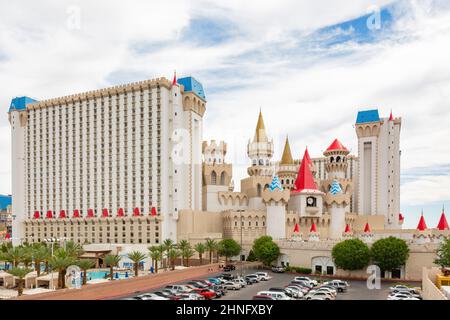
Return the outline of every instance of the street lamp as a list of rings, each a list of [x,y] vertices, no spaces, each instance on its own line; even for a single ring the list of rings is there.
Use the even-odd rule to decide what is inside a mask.
[[[243,263],[242,259],[243,243],[243,219],[242,212],[245,210],[238,210],[238,211],[240,214],[240,256],[239,258],[240,262],[240,266],[241,276],[243,276]]]

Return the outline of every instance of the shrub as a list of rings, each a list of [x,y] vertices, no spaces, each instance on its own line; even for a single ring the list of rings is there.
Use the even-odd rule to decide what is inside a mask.
[[[349,239],[338,243],[333,247],[332,252],[332,256],[336,267],[340,268],[344,270],[358,270],[362,269],[367,266],[370,260],[370,251],[367,245],[362,241],[358,239]]]

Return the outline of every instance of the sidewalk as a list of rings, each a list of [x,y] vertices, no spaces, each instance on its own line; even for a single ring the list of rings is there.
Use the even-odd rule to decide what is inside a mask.
[[[99,284],[82,286],[82,289],[63,289],[48,293],[31,295],[32,296],[20,296],[17,300],[97,300],[118,298],[151,290],[168,284],[198,277],[201,278],[213,273],[219,272],[219,264],[211,264],[179,270],[137,277],[124,280],[120,280]]]

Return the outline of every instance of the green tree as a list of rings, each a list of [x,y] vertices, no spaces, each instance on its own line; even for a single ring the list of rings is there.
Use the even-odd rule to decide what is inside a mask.
[[[280,254],[280,250],[278,246],[272,239],[270,236],[262,236],[254,241],[252,249],[255,257],[265,265],[269,265],[278,258]]]
[[[186,240],[182,240],[177,244],[177,248],[180,250],[182,259],[182,264],[185,265],[185,263],[186,257],[184,253],[187,252],[187,249],[191,249],[191,247],[190,243]]]
[[[23,292],[23,288],[24,280],[27,274],[33,271],[33,270],[29,268],[25,268],[13,267],[12,270],[9,270],[8,273],[18,278],[17,291],[18,289],[18,296],[21,296]]]
[[[185,247],[182,251],[181,249],[182,256],[184,256],[186,262],[185,265],[187,267],[189,267],[189,260],[195,253],[195,252],[190,246],[186,248]]]
[[[33,261],[33,249],[31,245],[30,245],[27,244],[22,246],[22,251],[23,255],[22,258],[22,262],[24,266],[25,270],[26,268],[27,270]]]
[[[11,263],[12,263],[13,267],[18,267],[18,266],[21,262],[24,256],[24,252],[23,247],[19,246],[15,246],[17,247],[12,247],[8,248],[5,254],[5,260]]]
[[[129,259],[133,261],[133,265],[136,278],[138,275],[139,267],[139,263],[145,259],[146,257],[147,256],[143,253],[138,251],[133,251],[127,255]]]
[[[254,250],[250,250],[249,255],[248,255],[246,260],[250,262],[257,261],[257,259],[253,251]]]
[[[121,256],[117,255],[109,254],[105,256],[105,263],[110,269],[110,279],[113,280],[113,268],[117,266],[118,266],[119,263],[121,259]]]
[[[167,252],[167,256],[170,262],[171,269],[174,270],[175,268],[175,260],[180,257],[181,253],[180,250],[172,248]]]
[[[338,243],[333,247],[332,252],[332,256],[336,267],[346,270],[359,270],[367,266],[370,260],[370,252],[368,246],[362,241],[358,239],[349,239]]]
[[[207,251],[208,249],[209,257],[209,262],[211,265],[212,261],[213,254],[217,249],[217,245],[218,245],[216,241],[212,239],[207,239],[205,244]]]
[[[168,264],[169,255],[169,251],[174,248],[174,244],[173,240],[169,239],[167,239],[163,241],[164,250],[165,252],[166,258],[164,261],[164,269],[167,269],[169,262]]]
[[[203,254],[205,253],[206,249],[206,248],[205,244],[201,243],[197,243],[194,248],[196,252],[197,252],[199,256],[200,264],[201,266],[203,263]]]
[[[240,245],[233,239],[224,239],[219,242],[218,253],[220,256],[224,256],[225,258],[225,263],[227,263],[229,258],[237,255],[240,253],[241,249]]]
[[[82,283],[84,286],[87,282],[87,270],[95,267],[96,263],[96,261],[92,259],[82,259],[78,261],[77,264],[83,272],[83,276]]]
[[[437,257],[434,262],[435,264],[440,266],[443,269],[447,267],[450,267],[450,237],[447,237],[440,245],[440,246],[437,251]]]
[[[405,264],[409,256],[409,249],[407,244],[404,240],[391,236],[387,238],[380,239],[374,242],[370,250],[373,263],[378,266],[384,271],[399,268]]]
[[[63,248],[60,248],[55,251],[53,258],[52,256],[49,262],[52,268],[52,270],[57,270],[58,272],[58,287],[61,288],[65,288],[65,279],[67,268],[72,265],[75,264],[77,260],[71,255]]]
[[[40,245],[41,246],[37,246],[33,247],[32,254],[32,258],[34,262],[35,266],[35,270],[37,274],[38,278],[40,276],[41,268],[40,269],[42,261],[43,262],[47,262],[50,258],[51,254],[49,250],[46,246]]]
[[[161,261],[164,250],[165,249],[160,247],[162,246],[152,246],[148,248],[149,250],[149,256],[152,260],[152,265],[153,265],[155,269],[155,273],[158,273],[158,261]]]

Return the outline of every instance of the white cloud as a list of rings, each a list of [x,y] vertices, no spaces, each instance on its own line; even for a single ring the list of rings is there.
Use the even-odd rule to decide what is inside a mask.
[[[413,206],[418,205],[423,205],[429,203],[438,203],[444,200],[450,199],[450,175],[444,175],[440,176],[428,176],[422,177],[417,180],[407,183],[402,186],[402,201],[409,204]]]

